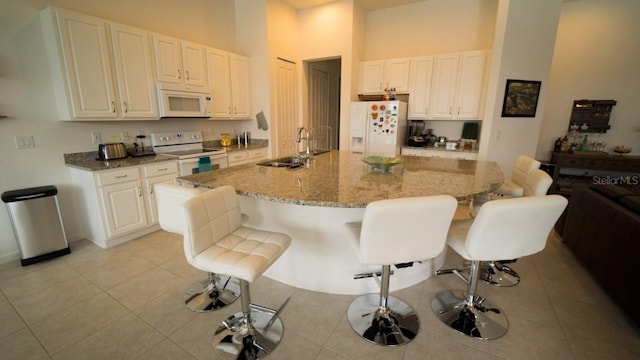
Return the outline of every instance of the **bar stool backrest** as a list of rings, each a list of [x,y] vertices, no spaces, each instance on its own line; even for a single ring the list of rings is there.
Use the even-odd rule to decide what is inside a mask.
[[[517,157],[517,158],[513,168],[512,167],[511,181],[524,188],[527,181],[528,175],[531,171],[540,167],[540,162],[532,158],[525,155],[521,155]]]
[[[546,195],[553,181],[553,180],[545,171],[538,169],[533,169],[527,177],[526,183],[524,187],[523,194],[525,196],[541,196]]]
[[[201,189],[165,183],[155,184],[153,189],[156,199],[156,204],[158,211],[158,219],[160,227],[165,231],[177,234],[182,235],[185,227],[184,218],[182,212],[182,206],[185,201],[202,193]]]
[[[372,202],[366,207],[361,227],[360,238],[360,247],[361,261],[366,264],[387,265],[429,259],[438,256],[444,249],[448,230],[458,203],[454,197],[445,194],[437,196],[406,198],[383,200]]]
[[[552,228],[568,203],[567,199],[559,195],[547,195],[494,200],[485,203],[480,209],[470,228],[465,241],[465,247],[472,260],[485,261],[491,261],[497,259],[511,259],[518,258],[536,253],[544,249],[548,237]]]

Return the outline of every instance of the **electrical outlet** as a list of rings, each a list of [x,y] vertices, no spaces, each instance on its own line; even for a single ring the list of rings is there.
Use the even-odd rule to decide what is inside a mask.
[[[91,135],[92,143],[100,143],[102,142],[101,133],[99,132],[91,132]]]
[[[33,136],[15,136],[14,139],[15,139],[16,147],[19,149],[31,149],[35,147],[33,139]]]
[[[121,141],[128,142],[130,141],[130,137],[128,132],[126,131],[122,131],[121,134]]]

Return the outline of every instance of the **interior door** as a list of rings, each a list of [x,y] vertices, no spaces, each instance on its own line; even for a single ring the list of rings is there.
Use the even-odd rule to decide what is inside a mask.
[[[330,76],[328,72],[321,68],[316,64],[312,64],[310,69],[309,100],[310,113],[309,126],[313,133],[313,149],[329,149],[331,145],[330,131],[331,127],[330,120]]]
[[[295,141],[296,129],[299,125],[298,119],[296,69],[296,64],[290,61],[278,58],[276,61],[277,71],[276,76],[275,109],[274,130],[272,134],[272,143],[275,145],[273,149],[274,157],[293,154],[297,152],[297,145]]]

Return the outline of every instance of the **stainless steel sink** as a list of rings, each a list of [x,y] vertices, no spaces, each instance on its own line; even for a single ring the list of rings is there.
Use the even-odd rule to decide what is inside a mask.
[[[275,159],[272,159],[257,163],[257,165],[263,166],[278,167],[297,167],[303,164],[304,160],[299,157],[295,156],[286,156],[288,157],[283,157]]]
[[[299,156],[289,156],[273,159],[266,160],[266,161],[259,162],[256,164],[262,166],[277,167],[282,167],[295,168],[303,165],[307,160],[303,157],[306,155],[302,154]],[[312,157],[313,156],[325,153],[331,150],[316,150],[311,152]]]

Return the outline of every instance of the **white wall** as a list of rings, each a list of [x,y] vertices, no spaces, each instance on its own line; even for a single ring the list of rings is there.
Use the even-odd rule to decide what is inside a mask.
[[[540,0],[533,2],[525,0],[500,0],[496,29],[496,37],[493,48],[493,62],[489,82],[487,103],[482,125],[479,158],[496,161],[508,177],[517,156],[521,154],[534,157],[548,90],[548,80],[551,69],[551,63],[562,0]],[[506,79],[538,80],[542,85],[535,117],[519,118],[501,116]]]
[[[352,96],[353,73],[350,65],[353,61],[353,49],[354,15],[357,11],[354,7],[353,0],[339,0],[332,3],[298,11],[300,47],[300,57],[301,61],[334,58],[341,58],[342,62],[341,87],[341,102],[340,109],[341,129],[349,129],[349,106]],[[340,131],[340,148],[344,149],[348,148],[348,131]]]
[[[368,12],[366,16],[366,27],[365,60],[373,60],[397,57],[407,57],[492,48],[497,4],[497,0],[430,0],[398,7]]]
[[[235,122],[226,121],[216,122],[201,120],[177,120],[114,122],[97,123],[93,122],[60,122],[57,118],[47,60],[38,11],[50,4],[155,31],[235,52],[235,17],[233,2],[225,0],[185,0],[178,2],[170,0],[160,0],[152,2],[145,0],[120,0],[98,1],[70,0],[51,1],[41,0],[1,0],[0,5],[0,90],[0,114],[10,118],[0,120],[0,167],[3,173],[0,179],[0,191],[44,185],[57,185],[59,190],[58,198],[67,235],[73,240],[82,236],[83,232],[74,207],[73,188],[68,170],[64,165],[63,153],[97,151],[97,145],[92,143],[90,135],[92,131],[100,131],[104,142],[126,130],[133,135],[138,129],[146,132],[197,129],[203,131],[208,139],[217,139],[221,132],[236,128],[240,131],[247,121]],[[19,256],[5,205],[0,205],[0,262]],[[34,136],[35,149],[17,150],[13,136]]]
[[[640,0],[580,0],[563,4],[550,77],[548,84],[548,93],[536,155],[540,159],[549,159],[555,139],[566,134],[569,122],[573,100],[584,99],[615,99],[618,103],[613,108],[610,120],[611,129],[604,135],[589,135],[590,140],[599,140],[609,145],[608,152],[615,145],[632,146],[632,154],[640,156],[640,115],[638,115],[638,96],[640,92]]]

